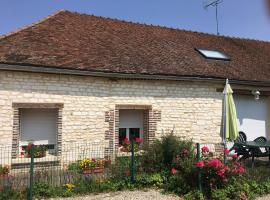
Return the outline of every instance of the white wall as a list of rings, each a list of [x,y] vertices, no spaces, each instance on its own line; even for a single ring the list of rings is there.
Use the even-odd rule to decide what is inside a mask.
[[[247,136],[247,140],[253,140],[258,137],[261,136],[267,137],[268,115],[269,110],[268,109],[268,102],[267,98],[261,97],[258,101],[254,100],[254,96],[248,96],[234,95],[234,99],[238,116],[239,130],[245,132]]]

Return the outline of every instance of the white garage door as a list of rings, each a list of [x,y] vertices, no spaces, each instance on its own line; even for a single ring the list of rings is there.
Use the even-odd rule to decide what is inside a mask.
[[[34,141],[36,145],[37,144],[56,144],[57,120],[57,109],[30,109],[26,108],[28,109],[20,109],[20,142]]]
[[[258,137],[260,136],[269,137],[267,136],[268,112],[268,108],[267,99],[262,97],[257,101],[255,101],[253,96],[248,96],[234,95],[234,99],[237,111],[239,127],[239,131],[242,131],[246,133],[248,141],[249,140],[253,140]]]

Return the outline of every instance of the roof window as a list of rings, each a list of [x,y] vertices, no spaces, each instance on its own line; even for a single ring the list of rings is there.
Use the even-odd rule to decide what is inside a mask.
[[[203,49],[195,48],[195,50],[199,52],[202,56],[208,59],[224,60],[230,60],[230,58],[225,54],[219,51],[215,50]]]

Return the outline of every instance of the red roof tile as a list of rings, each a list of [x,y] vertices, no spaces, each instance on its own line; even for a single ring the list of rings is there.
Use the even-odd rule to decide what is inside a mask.
[[[159,75],[192,76],[206,78],[227,78],[237,80],[259,81],[268,82],[270,78],[270,43],[262,41],[226,37],[194,32],[140,24],[82,14],[74,13],[67,11],[61,11],[39,22],[16,32],[0,38],[0,63],[31,65],[72,69],[106,72]],[[202,48],[218,50],[228,55],[232,59],[229,61],[206,59],[193,49],[195,48]]]

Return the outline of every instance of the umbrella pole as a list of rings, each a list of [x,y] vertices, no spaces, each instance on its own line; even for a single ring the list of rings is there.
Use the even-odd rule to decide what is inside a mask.
[[[227,157],[225,153],[225,149],[227,148],[226,139],[226,121],[227,105],[226,107],[227,103],[227,86],[229,82],[227,78],[226,81],[224,92],[224,98],[223,113],[223,136],[224,152],[223,150],[224,158],[224,162],[226,165],[227,161]]]

